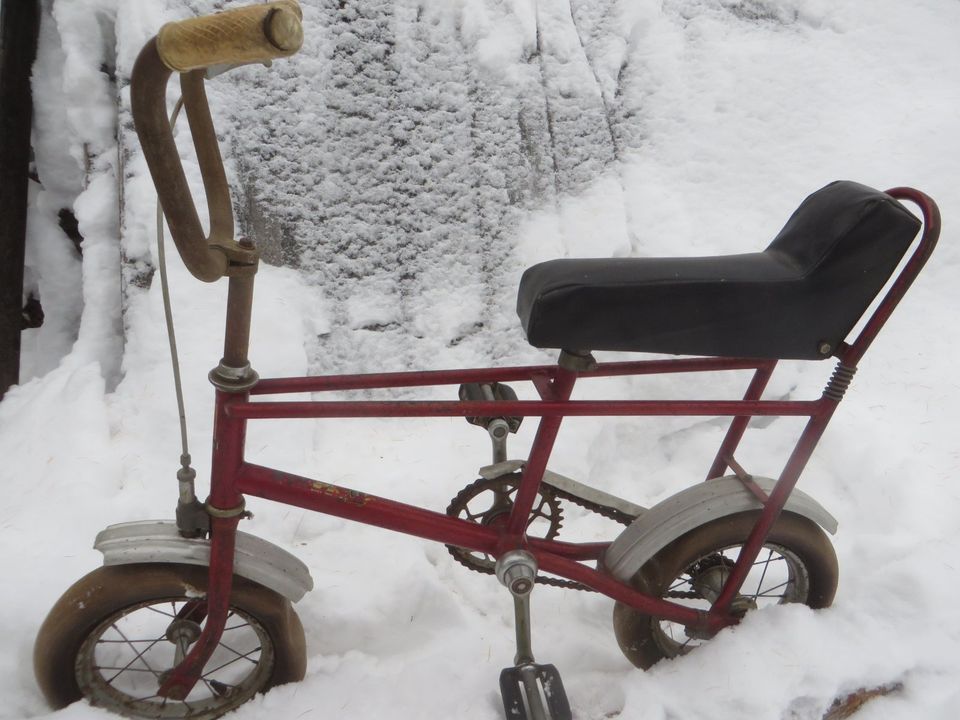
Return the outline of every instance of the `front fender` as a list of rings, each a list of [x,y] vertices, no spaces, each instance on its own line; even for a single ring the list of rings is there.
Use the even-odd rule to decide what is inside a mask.
[[[176,563],[209,566],[210,545],[208,540],[181,537],[174,520],[128,522],[109,526],[97,535],[94,547],[104,555],[104,566],[143,563]],[[294,603],[314,587],[308,567],[290,553],[265,540],[243,532],[237,532],[234,565],[234,573],[273,590]]]
[[[604,554],[602,564],[614,577],[623,582],[628,582],[647,561],[674,540],[693,529],[713,520],[740,512],[762,509],[761,503],[734,475],[697,484],[662,501],[642,514],[616,538]],[[794,489],[785,505],[784,510],[803,516],[818,524],[831,534],[835,534],[838,526],[837,520],[815,500],[801,491]],[[776,483],[770,478],[754,477],[754,481],[768,494]]]

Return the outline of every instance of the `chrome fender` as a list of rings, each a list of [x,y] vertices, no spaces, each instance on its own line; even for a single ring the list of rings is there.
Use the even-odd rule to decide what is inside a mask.
[[[695,528],[716,519],[745,511],[762,509],[761,502],[734,476],[715,479],[692,486],[664,500],[646,511],[618,536],[603,555],[602,564],[619,581],[628,582],[642,566],[669,543]],[[785,505],[785,510],[807,518],[816,523],[831,534],[836,534],[838,522],[820,503],[801,491],[794,490]],[[754,481],[768,494],[774,486],[775,480],[754,476]]]
[[[104,566],[146,563],[176,563],[209,566],[210,545],[208,540],[181,537],[174,521],[154,520],[123,523],[109,526],[97,535],[94,547],[104,555]],[[293,602],[300,600],[314,586],[308,567],[290,553],[265,540],[243,532],[237,532],[234,563],[235,573],[272,590]]]

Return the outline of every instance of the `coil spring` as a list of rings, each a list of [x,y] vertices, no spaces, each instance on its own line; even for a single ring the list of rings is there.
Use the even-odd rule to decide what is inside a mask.
[[[838,364],[823,393],[825,397],[838,401],[842,400],[857,370],[855,367],[848,367],[841,364]]]

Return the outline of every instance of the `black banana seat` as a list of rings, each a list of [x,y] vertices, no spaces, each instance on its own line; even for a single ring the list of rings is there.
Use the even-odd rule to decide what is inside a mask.
[[[806,198],[768,248],[758,253],[713,257],[661,258],[567,259],[548,261],[528,268],[521,279],[517,309],[529,342],[536,347],[581,351],[610,350],[735,357],[821,359],[832,354],[886,283],[919,230],[921,222],[889,195],[854,182],[836,181]]]

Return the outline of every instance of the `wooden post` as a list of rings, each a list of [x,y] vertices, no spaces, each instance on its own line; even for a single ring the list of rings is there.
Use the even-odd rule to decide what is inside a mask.
[[[20,335],[23,324],[23,279],[32,105],[30,74],[36,54],[40,15],[39,0],[0,0],[0,118],[0,398],[11,385],[19,383]]]

